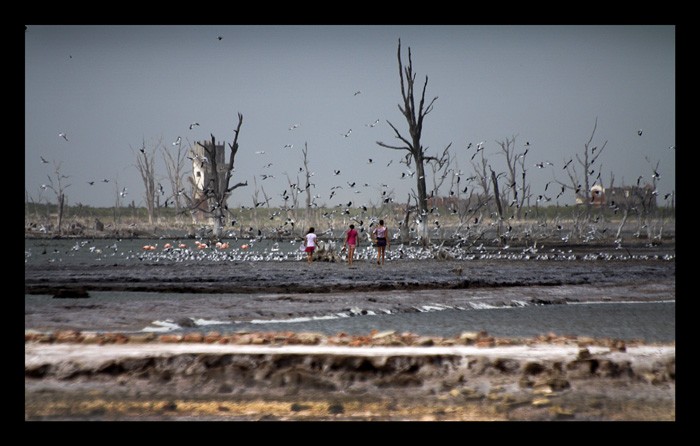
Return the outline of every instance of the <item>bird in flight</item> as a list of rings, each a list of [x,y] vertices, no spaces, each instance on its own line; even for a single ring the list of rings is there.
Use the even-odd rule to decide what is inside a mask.
[[[369,124],[364,124],[369,127],[374,127],[379,124],[379,119],[376,119],[373,123]]]
[[[293,148],[293,144],[285,144],[283,148]]]
[[[181,142],[181,138],[182,137],[178,136],[175,142],[172,143],[173,146],[176,146],[180,144]]]
[[[354,95],[355,96],[359,95],[360,93],[361,95],[361,91],[359,90],[355,92]]]
[[[92,186],[93,184],[94,186],[95,181],[87,181],[88,184]]]
[[[294,124],[290,126],[289,129],[290,131],[299,127],[299,124]]]
[[[189,125],[189,129],[192,130],[195,126],[199,126],[200,124],[196,122],[193,122],[193,123]]]
[[[218,36],[218,40],[220,41],[224,38],[222,36]]]
[[[47,161],[47,160],[42,157],[44,156],[40,156],[42,163],[49,163],[49,161]]]
[[[642,128],[641,130],[640,128],[637,132],[638,135],[641,136],[643,132]]]
[[[346,138],[349,137],[352,131],[352,129],[349,129],[348,132],[344,133],[346,134],[340,134]]]
[[[68,140],[66,133],[61,132],[60,134],[59,132],[59,136],[66,140],[67,142]]]

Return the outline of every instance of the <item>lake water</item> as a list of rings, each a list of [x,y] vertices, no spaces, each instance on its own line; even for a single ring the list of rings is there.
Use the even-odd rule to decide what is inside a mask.
[[[623,247],[613,245],[532,250],[493,248],[451,251],[474,279],[485,282],[502,280],[498,277],[520,277],[522,288],[510,286],[479,289],[479,301],[505,301],[502,305],[425,306],[419,311],[394,311],[389,314],[370,311],[311,311],[313,304],[290,302],[290,318],[266,317],[216,320],[216,316],[205,317],[196,327],[179,326],[172,321],[176,318],[199,318],[198,309],[221,306],[223,301],[212,298],[190,307],[178,304],[201,298],[202,294],[165,293],[95,292],[92,300],[78,299],[53,299],[49,296],[25,295],[25,324],[34,322],[33,315],[45,310],[44,320],[55,320],[58,327],[62,318],[91,318],[90,305],[98,306],[105,302],[120,302],[121,308],[104,310],[91,329],[99,331],[101,322],[112,317],[128,318],[128,313],[147,309],[153,296],[175,306],[168,319],[153,319],[139,328],[145,331],[282,331],[360,334],[389,330],[435,336],[454,337],[465,331],[485,331],[494,336],[513,337],[531,337],[552,332],[556,334],[643,340],[647,342],[670,342],[676,339],[675,281],[654,291],[651,299],[647,289],[655,286],[655,279],[646,274],[647,265],[662,265],[666,279],[673,276],[676,250],[652,245],[631,252]],[[230,240],[227,248],[197,249],[194,240],[25,239],[25,268],[65,266],[64,276],[75,277],[84,270],[105,265],[105,275],[122,272],[119,265],[135,264],[145,272],[152,265],[173,269],[166,265],[193,264],[202,271],[223,268],[229,279],[245,285],[251,280],[268,283],[269,275],[295,280],[325,283],[329,291],[338,283],[357,283],[363,279],[369,284],[398,278],[403,282],[428,280],[417,276],[424,274],[437,283],[453,280],[454,274],[435,268],[431,251],[393,245],[383,270],[372,267],[375,251],[367,245],[358,252],[358,270],[348,270],[343,263],[305,265],[298,242],[263,240]],[[545,289],[565,297],[566,304],[538,305],[531,299],[520,306],[518,296],[532,294],[532,286],[526,283],[532,275],[540,275],[544,284],[556,278],[562,285]],[[590,287],[583,292],[581,285],[567,283],[567,276],[585,277],[590,276],[604,279],[592,294]],[[284,306],[286,297],[281,294],[266,298],[261,306]],[[465,291],[441,290],[445,302],[464,297]],[[391,298],[397,302],[416,295],[417,291],[397,290]],[[406,267],[406,258],[430,261]],[[484,262],[498,261],[498,275],[491,266],[484,268]],[[66,308],[86,307],[71,317]],[[606,262],[614,263],[614,271],[599,267]],[[358,292],[349,290],[346,299],[357,298]],[[157,245],[155,250],[143,250],[144,245]],[[624,288],[607,288],[620,282]],[[167,281],[178,281],[179,277],[169,277]],[[613,296],[612,301],[604,301],[607,295]],[[163,249],[168,242],[172,248]],[[336,296],[340,303],[344,296]]]

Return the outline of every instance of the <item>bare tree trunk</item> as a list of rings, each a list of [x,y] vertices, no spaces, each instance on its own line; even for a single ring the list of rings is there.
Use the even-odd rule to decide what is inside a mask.
[[[156,189],[155,172],[155,164],[154,160],[156,151],[159,145],[162,145],[162,140],[155,144],[153,148],[149,151],[146,150],[145,141],[143,141],[142,147],[140,150],[140,155],[137,155],[137,167],[141,176],[145,188],[144,199],[148,215],[149,225],[153,226],[154,222]]]
[[[58,198],[57,219],[57,231],[59,236],[62,235],[62,222],[63,218],[64,210],[65,195],[61,192]]]
[[[213,218],[213,238],[220,239],[225,224],[225,220],[228,210],[227,201],[232,191],[239,187],[246,186],[248,181],[229,186],[234,169],[235,157],[239,148],[238,139],[244,116],[238,112],[238,121],[233,143],[229,144],[230,152],[228,162],[223,152],[219,153],[214,135],[211,135],[211,144],[196,143],[206,152],[206,160],[201,160],[202,166],[206,166],[205,171],[210,180],[204,182],[201,192],[208,205],[206,212]],[[219,159],[224,165],[219,169]]]
[[[403,142],[404,146],[393,146],[377,141],[378,145],[387,148],[407,151],[406,164],[410,167],[411,159],[415,160],[416,168],[416,173],[418,205],[421,212],[427,212],[427,203],[426,182],[424,162],[431,157],[425,157],[425,149],[421,144],[421,139],[424,117],[433,110],[433,104],[438,97],[433,98],[427,106],[425,106],[425,95],[429,78],[426,76],[418,108],[415,108],[414,89],[415,75],[413,71],[410,46],[408,50],[408,65],[404,68],[401,56],[401,43],[399,38],[397,55],[398,60],[401,90],[403,103],[398,106],[408,123],[410,138],[404,137],[391,122],[387,122],[394,132],[396,138]]]
[[[500,219],[503,220],[503,213],[502,206],[499,194],[499,189],[497,179],[495,172],[491,169],[491,177],[492,183],[494,187],[494,197],[496,202],[498,213]]]

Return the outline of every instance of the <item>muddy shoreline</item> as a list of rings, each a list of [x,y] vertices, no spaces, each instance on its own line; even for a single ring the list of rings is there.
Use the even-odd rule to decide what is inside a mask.
[[[672,421],[676,420],[675,343],[654,345],[575,337],[509,340],[493,338],[486,333],[466,334],[464,338],[448,339],[412,337],[409,333],[370,333],[362,339],[347,338],[335,353],[311,350],[293,355],[285,348],[306,342],[316,349],[336,341],[316,334],[255,333],[221,336],[206,332],[174,335],[132,334],[156,319],[170,318],[180,313],[199,315],[203,318],[248,320],[320,315],[345,311],[412,311],[425,302],[459,305],[463,297],[442,290],[463,290],[473,298],[474,292],[489,302],[507,306],[526,299],[530,304],[549,305],[580,301],[625,301],[630,295],[650,301],[675,298],[676,261],[662,258],[667,249],[646,247],[639,256],[622,260],[609,258],[605,249],[596,256],[568,260],[391,260],[381,267],[370,261],[356,261],[352,268],[342,262],[210,262],[168,263],[135,261],[127,264],[25,265],[25,420],[162,420],[294,421],[298,420],[523,421]],[[517,349],[538,344],[559,352],[548,357],[516,353]],[[145,298],[128,301],[99,297],[100,292],[146,293]],[[356,348],[361,345],[370,349],[391,344],[400,350],[377,356]],[[459,346],[472,349],[449,355],[437,348]],[[564,297],[548,293],[562,287],[572,290]],[[259,345],[270,350],[248,352],[239,348]],[[419,356],[410,348],[419,346],[429,351]],[[85,292],[84,298],[56,293]],[[214,344],[223,350],[207,351]],[[107,335],[110,342],[96,341]],[[188,298],[173,298],[175,292]]]

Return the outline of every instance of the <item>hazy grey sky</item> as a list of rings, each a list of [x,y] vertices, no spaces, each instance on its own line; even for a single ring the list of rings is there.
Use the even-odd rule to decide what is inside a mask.
[[[289,178],[295,183],[302,161],[302,147],[307,143],[317,204],[335,206],[352,200],[355,205],[379,203],[382,183],[403,204],[416,179],[401,179],[406,166],[398,162],[406,152],[379,147],[376,141],[399,145],[387,120],[407,136],[407,125],[397,106],[401,101],[396,44],[401,40],[404,64],[409,46],[419,87],[428,75],[427,100],[439,96],[425,120],[422,142],[430,154],[440,153],[449,143],[456,160],[454,168],[473,175],[472,157],[476,144],[484,140],[485,154],[496,172],[506,170],[498,142],[514,137],[519,151],[529,142],[528,175],[534,195],[542,193],[548,180],[569,181],[562,166],[581,151],[598,121],[592,145],[608,143],[601,157],[603,185],[607,187],[613,174],[616,186],[650,182],[654,167],[659,163],[658,199],[675,190],[675,135],[676,59],[675,27],[671,25],[448,25],[444,26],[410,25],[237,25],[233,26],[115,25],[28,25],[25,35],[25,189],[31,200],[56,202],[52,191],[40,188],[53,176],[55,162],[66,177],[68,203],[112,207],[116,198],[115,181],[129,192],[122,202],[144,206],[144,188],[135,160],[144,139],[148,149],[159,143],[170,149],[179,135],[185,147],[213,136],[230,144],[239,111],[244,117],[232,183],[247,180],[249,186],[235,189],[228,206],[252,206],[256,183],[279,206]],[[157,156],[156,175],[170,193],[161,154]],[[559,205],[574,203],[572,192],[559,199]],[[555,166],[539,169],[534,164],[549,160]],[[439,192],[449,194],[449,184]]]

